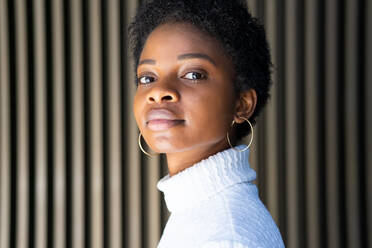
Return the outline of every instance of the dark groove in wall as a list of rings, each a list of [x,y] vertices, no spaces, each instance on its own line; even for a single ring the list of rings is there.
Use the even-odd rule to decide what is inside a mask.
[[[262,126],[257,127],[258,133],[258,137],[261,137],[261,139],[256,139],[252,144],[252,145],[256,145],[258,148],[258,163],[261,166],[257,168],[257,176],[258,182],[257,186],[258,186],[260,190],[259,193],[260,198],[264,204],[267,204],[267,200],[265,192],[267,191],[266,186],[267,182],[265,177],[267,168],[267,162],[265,154],[264,156],[266,144],[264,136],[265,136],[265,130],[264,125],[260,125]],[[263,122],[259,120],[262,119],[266,116],[263,112],[260,117],[258,117],[257,121],[261,123]],[[251,134],[249,134],[249,140]]]
[[[167,213],[168,213],[167,207],[163,196],[163,193],[161,193],[160,209],[161,213],[160,230],[164,230],[166,223],[168,219]],[[162,175],[162,176],[167,174],[168,170],[166,162],[166,158],[164,154],[161,154],[160,157],[160,163],[161,165],[159,169],[160,171],[160,175]]]
[[[17,107],[16,88],[17,76],[16,63],[16,59],[17,51],[15,45],[16,38],[15,29],[15,18],[14,1],[8,0],[8,17],[9,45],[9,54],[10,84],[10,127],[11,131],[10,140],[10,158],[11,162],[10,175],[10,202],[10,227],[9,225],[10,245],[12,247],[16,247],[17,243],[16,244],[17,202],[17,184],[16,180],[17,170]]]
[[[29,125],[28,130],[29,138],[28,142],[29,150],[29,193],[29,201],[28,214],[29,218],[28,229],[28,243],[30,248],[34,248],[35,238],[35,228],[34,230],[35,222],[35,151],[36,144],[35,139],[35,88],[35,82],[34,63],[33,62],[35,54],[34,53],[34,46],[33,11],[32,7],[33,1],[27,1],[27,35],[28,65],[29,84],[28,87],[28,119]]]
[[[297,143],[299,144],[298,155],[298,181],[297,179],[298,187],[298,205],[300,208],[298,220],[298,225],[301,229],[299,246],[302,247],[307,248],[307,231],[308,233],[306,222],[307,202],[306,179],[305,172],[306,174],[305,153],[306,149],[305,134],[305,99],[306,95],[305,90],[305,83],[298,83],[298,89],[296,103],[297,101],[297,113],[293,113],[298,117],[297,121],[298,128]],[[297,1],[297,15],[296,17],[297,21],[296,32],[298,36],[297,39],[297,63],[297,82],[305,82],[305,20],[304,1]]]
[[[47,99],[47,128],[48,126],[47,135],[47,142],[48,152],[47,150],[48,157],[47,161],[48,166],[47,171],[47,209],[48,207],[47,228],[48,232],[47,237],[47,247],[53,247],[54,243],[54,201],[53,203],[54,195],[54,132],[54,122],[53,115],[54,111],[53,104],[54,95],[53,86],[53,72],[54,74],[53,65],[53,56],[52,37],[53,33],[52,16],[52,8],[50,0],[46,0],[46,42],[47,47],[46,51],[47,57]]]
[[[285,69],[286,61],[284,56],[285,52],[285,42],[284,35],[285,29],[284,25],[285,7],[285,2],[282,0],[278,0],[278,5],[276,17],[278,18],[276,27],[277,31],[280,35],[277,36],[277,59],[278,59],[276,67],[277,68],[278,100],[277,108],[276,108],[279,118],[278,128],[279,132],[277,132],[278,138],[278,145],[279,169],[280,175],[278,175],[279,179],[279,191],[284,193],[280,197],[279,219],[279,223],[278,225],[282,235],[284,243],[286,244],[288,234],[287,231],[287,221],[286,204],[287,200],[286,189],[286,161],[285,156],[286,150],[285,146],[286,142],[285,137],[286,137],[285,122],[286,117],[284,108],[285,106],[285,92],[284,88],[285,78]]]
[[[89,175],[91,174],[90,167],[91,160],[90,157],[91,151],[90,146],[91,142],[90,135],[90,94],[89,88],[90,82],[90,73],[89,68],[90,62],[89,45],[90,47],[89,38],[89,21],[88,8],[89,0],[82,0],[82,8],[83,40],[83,44],[85,44],[83,47],[83,65],[84,87],[83,85],[84,93],[84,145],[85,143],[84,152],[84,162],[85,160],[84,168],[84,172],[87,177],[85,177],[84,191],[85,197],[84,202],[85,221],[84,225],[85,227],[84,238],[85,248],[91,248],[91,222],[90,218],[91,214],[90,204],[91,200],[91,180]]]
[[[64,63],[65,73],[65,102],[66,106],[65,111],[65,130],[66,140],[65,144],[66,162],[65,175],[66,173],[66,193],[65,197],[66,201],[65,206],[65,212],[66,220],[65,231],[66,247],[72,247],[72,241],[74,230],[74,226],[72,225],[73,197],[73,186],[72,161],[72,157],[73,153],[72,148],[73,147],[72,140],[72,95],[71,86],[72,88],[71,79],[71,46],[70,42],[71,38],[71,27],[70,2],[72,0],[64,1],[63,11],[64,29],[64,55],[65,59]]]
[[[366,170],[366,155],[363,148],[366,147],[366,140],[365,114],[364,116],[366,106],[364,96],[365,86],[368,82],[366,81],[365,74],[366,76],[364,64],[366,60],[365,41],[366,20],[365,16],[365,12],[366,4],[365,0],[359,0],[358,11],[358,45],[357,58],[358,63],[357,66],[358,70],[357,74],[358,90],[357,102],[358,110],[358,132],[357,132],[359,143],[358,156],[359,160],[358,173],[359,184],[358,186],[360,194],[359,212],[359,216],[361,228],[361,247],[368,247],[367,218],[366,220],[367,212],[367,182],[365,181],[366,177],[363,176]]]
[[[344,106],[344,93],[345,81],[343,76],[345,56],[344,51],[345,44],[344,37],[344,27],[345,13],[344,8],[345,4],[345,0],[340,0],[337,11],[338,17],[338,37],[339,43],[337,44],[338,54],[338,63],[337,67],[338,75],[338,81],[339,83],[337,104],[339,108],[338,109],[338,122],[340,125],[338,130],[339,144],[338,150],[339,158],[339,183],[338,188],[339,186],[341,192],[346,192],[345,179],[345,167],[346,169],[345,160],[345,142],[344,144],[345,136],[345,126],[343,118],[344,114],[343,112]],[[344,248],[347,243],[346,220],[346,203],[345,194],[340,194],[339,204],[340,206],[340,235],[341,243]]]
[[[326,67],[325,58],[325,12],[325,2],[322,0],[317,0],[317,6],[319,6],[319,18],[317,21],[317,28],[319,31],[318,39],[317,41],[318,45],[317,58],[318,58],[317,65],[317,71],[319,72],[317,88],[318,88],[319,99],[318,110],[319,114],[318,116],[319,118],[317,122],[319,132],[318,137],[319,142],[318,144],[319,164],[317,165],[319,174],[319,187],[318,194],[320,198],[318,207],[320,215],[317,217],[319,221],[319,227],[320,247],[326,248],[328,242],[327,238],[328,236],[326,209],[326,166],[323,166],[326,164],[325,139],[326,135],[325,131],[326,127],[325,123],[326,121],[325,102],[325,90],[326,92],[325,83],[325,65]]]

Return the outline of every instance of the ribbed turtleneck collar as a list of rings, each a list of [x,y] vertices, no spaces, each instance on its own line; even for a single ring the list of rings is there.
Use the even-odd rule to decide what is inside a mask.
[[[157,188],[164,193],[165,200],[168,210],[171,212],[181,211],[185,209],[190,208],[220,192],[226,188],[235,184],[252,181],[256,179],[256,173],[249,165],[249,149],[242,152],[230,148],[213,155],[174,175],[171,178],[168,174],[157,182]],[[240,150],[246,147],[246,145],[241,145],[234,147]]]

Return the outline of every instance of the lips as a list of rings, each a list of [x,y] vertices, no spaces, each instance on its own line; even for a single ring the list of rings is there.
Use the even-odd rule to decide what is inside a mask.
[[[184,120],[178,118],[174,113],[167,109],[163,108],[159,109],[153,109],[148,112],[146,117],[146,124],[149,129],[153,131],[159,131],[168,129],[176,125],[183,124]]]

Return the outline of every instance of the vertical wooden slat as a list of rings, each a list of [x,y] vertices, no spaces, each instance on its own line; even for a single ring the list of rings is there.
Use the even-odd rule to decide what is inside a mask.
[[[358,137],[358,109],[357,102],[358,86],[361,82],[358,82],[358,29],[358,1],[347,0],[345,7],[345,72],[345,98],[344,102],[345,138],[345,146],[346,169],[345,173],[346,177],[346,191],[347,231],[347,243],[348,247],[353,247],[357,248],[361,247],[360,238],[361,231],[360,228],[359,209],[360,209],[359,203],[358,174],[358,166],[359,162],[358,155],[358,146],[359,142]]]
[[[265,175],[266,179],[265,180],[267,184],[266,190],[267,207],[277,224],[279,221],[279,189],[278,185],[279,169],[279,159],[277,146],[278,142],[277,129],[279,120],[277,112],[278,96],[277,87],[278,89],[277,70],[279,66],[277,56],[277,27],[276,29],[277,21],[277,0],[267,0],[265,3],[265,24],[267,37],[271,50],[272,59],[274,66],[274,71],[272,75],[273,84],[271,90],[271,96],[265,110],[265,123],[260,123],[265,126],[265,137],[266,139],[265,144],[267,144],[265,151],[267,163],[267,169]]]
[[[47,209],[47,156],[46,133],[47,128],[46,123],[46,54],[45,47],[46,49],[45,28],[45,8],[43,0],[34,0],[33,5],[34,29],[35,33],[34,38],[34,48],[36,56],[34,57],[35,71],[35,95],[36,105],[35,109],[36,119],[35,117],[36,125],[36,134],[35,177],[36,186],[35,203],[35,220],[36,225],[35,236],[35,247],[46,248],[47,236],[47,221],[46,217]]]
[[[338,186],[339,182],[338,173],[339,175],[339,165],[338,144],[340,140],[338,133],[339,124],[338,121],[338,105],[337,96],[339,80],[338,73],[338,63],[340,54],[338,52],[338,39],[339,35],[338,30],[338,0],[327,0],[325,6],[325,20],[326,24],[325,29],[325,69],[326,73],[325,80],[325,140],[326,157],[325,159],[326,169],[326,203],[327,207],[326,211],[327,215],[327,247],[334,248],[341,247],[340,230],[341,223],[339,218],[340,214],[340,205],[339,207],[340,198]]]
[[[249,12],[253,15],[251,16],[258,17],[258,1],[260,0],[246,0],[249,10]]]
[[[160,226],[161,226],[160,221],[161,214],[160,205],[160,194],[157,188],[157,183],[160,177],[159,173],[160,161],[160,156],[156,156],[155,158],[150,158],[146,165],[147,177],[146,179],[147,183],[147,187],[148,197],[146,207],[147,224],[145,228],[147,229],[146,233],[148,233],[148,237],[146,237],[146,247],[156,247],[160,237],[161,233]]]
[[[298,183],[299,171],[299,147],[297,141],[299,130],[297,119],[299,112],[297,98],[299,88],[298,75],[298,62],[297,57],[299,52],[298,47],[298,42],[297,26],[298,22],[296,14],[298,10],[298,1],[294,0],[287,0],[285,3],[285,35],[286,39],[285,54],[286,65],[285,70],[286,79],[285,100],[286,121],[285,125],[286,131],[286,168],[287,172],[286,177],[287,205],[288,239],[287,245],[290,248],[300,247],[301,232],[298,220],[300,211],[299,206],[299,193],[298,191],[299,187]]]
[[[120,102],[120,42],[119,9],[119,1],[115,0],[116,1],[109,1],[106,15],[108,18],[107,24],[108,32],[108,48],[108,80],[107,82],[109,86],[109,137],[109,172],[110,170],[109,181],[110,207],[109,211],[110,225],[109,229],[110,231],[110,247],[115,248],[123,247],[121,237],[122,233],[121,222],[122,217],[121,206],[121,170],[122,166],[121,161],[121,125],[120,121],[121,117]]]
[[[126,105],[125,113],[127,113],[128,127],[124,135],[127,139],[125,145],[129,156],[126,160],[127,180],[126,185],[128,197],[127,201],[128,203],[126,216],[128,217],[126,225],[126,230],[128,237],[128,244],[125,244],[125,247],[129,247],[138,248],[142,247],[141,232],[142,227],[141,222],[141,182],[140,159],[139,155],[140,153],[137,142],[138,134],[138,129],[135,123],[134,117],[132,113],[132,108],[133,98],[135,91],[135,85],[133,81],[134,77],[132,68],[131,67],[131,60],[128,59],[125,81],[126,84],[125,91],[123,95]],[[137,6],[137,1],[124,1],[122,12],[126,19],[125,23],[129,23],[132,19],[135,13],[135,10]]]
[[[260,130],[258,126],[256,124],[253,128],[253,131],[255,136],[253,141],[249,149],[249,161],[250,167],[256,171],[256,173],[259,169],[258,167],[259,165],[259,161],[258,150],[259,152],[258,146],[259,142],[257,141],[259,137],[258,132],[259,134]],[[242,141],[243,144],[248,144],[249,142],[250,136],[251,134],[247,135],[249,136],[243,138]],[[255,184],[258,185],[258,175],[255,181]]]
[[[306,11],[305,28],[306,29],[305,36],[306,41],[305,54],[306,61],[305,78],[305,94],[306,107],[305,111],[306,119],[305,123],[306,137],[306,158],[305,156],[306,172],[307,220],[308,246],[310,248],[316,248],[320,247],[320,235],[319,231],[321,230],[319,219],[319,181],[320,175],[318,170],[320,161],[319,156],[319,131],[318,121],[321,113],[319,113],[319,82],[320,78],[318,66],[319,64],[319,49],[320,49],[318,41],[319,33],[318,27],[319,13],[319,5],[317,0],[307,0],[305,7]]]
[[[0,0],[0,247],[9,247],[10,241],[9,237],[10,217],[10,148],[10,106],[9,102],[10,88],[9,74],[8,31],[7,10],[8,8],[5,0]]]
[[[54,150],[54,217],[54,247],[59,248],[65,247],[65,223],[66,225],[65,217],[65,203],[66,199],[65,194],[65,165],[66,163],[65,154],[65,77],[63,39],[64,41],[63,18],[63,1],[59,0],[52,0],[52,22],[53,28],[52,32],[53,64],[53,91],[54,121],[54,135],[55,139]]]
[[[84,101],[83,86],[83,78],[82,31],[82,6],[80,0],[70,1],[71,23],[71,69],[71,80],[72,90],[71,103],[72,121],[72,174],[73,194],[72,225],[73,229],[72,236],[72,245],[76,248],[85,247],[84,236],[85,227],[84,224],[84,181],[85,183],[84,166],[85,162],[84,157],[84,122],[83,105]]]
[[[89,2],[89,40],[90,44],[89,48],[90,60],[89,66],[90,80],[89,84],[90,88],[90,97],[89,101],[90,105],[90,131],[91,141],[90,148],[91,162],[89,166],[91,171],[91,201],[90,205],[91,209],[91,244],[93,248],[99,248],[103,246],[103,177],[102,130],[102,96],[101,92],[102,88],[102,75],[101,28],[101,6],[99,0],[93,0]]]
[[[16,86],[17,108],[17,128],[16,126],[17,137],[17,207],[16,240],[17,248],[26,248],[28,244],[28,206],[29,200],[28,196],[29,176],[28,166],[29,162],[28,145],[28,76],[27,63],[28,59],[27,52],[27,41],[26,18],[26,2],[23,0],[15,0],[16,38],[16,69],[17,79]]]
[[[365,125],[364,125],[366,133],[365,138],[365,155],[366,157],[365,164],[366,171],[365,176],[366,187],[367,196],[366,194],[367,224],[367,237],[368,247],[372,248],[372,185],[372,143],[372,131],[370,127],[372,127],[372,64],[372,14],[372,1],[366,1],[365,16],[365,30],[366,34],[365,47],[366,52],[365,59],[364,64],[365,62],[365,98],[364,96],[365,102]]]

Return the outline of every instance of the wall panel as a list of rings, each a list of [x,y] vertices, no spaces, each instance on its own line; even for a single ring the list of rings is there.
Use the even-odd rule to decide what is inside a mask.
[[[83,20],[82,5],[81,1],[70,1],[69,16],[70,24],[69,28],[70,32],[70,38],[69,45],[71,53],[69,57],[70,59],[68,68],[70,72],[70,80],[71,82],[70,95],[71,102],[70,106],[71,120],[70,122],[71,144],[69,144],[71,153],[71,176],[70,181],[72,194],[71,199],[72,203],[71,206],[72,210],[71,217],[71,226],[67,227],[71,230],[71,239],[70,243],[72,247],[85,247],[85,238],[84,234],[86,229],[85,214],[85,204],[84,198],[86,178],[85,171],[85,138],[86,128],[84,125],[85,121],[84,108],[85,96],[84,92],[83,49]]]
[[[156,247],[169,215],[162,195],[156,188],[157,181],[167,173],[165,156],[147,158],[138,148],[138,130],[131,110],[135,89],[132,61],[129,55],[126,29],[140,1],[66,0],[0,0],[0,247],[128,247],[133,248]],[[257,184],[262,198],[280,229],[287,247],[372,247],[371,189],[372,165],[371,152],[372,98],[371,37],[372,23],[370,15],[372,4],[365,0],[300,0],[246,0],[252,12],[264,25],[271,50],[273,65],[271,97],[256,126],[250,162],[258,173]]]
[[[45,248],[47,243],[47,215],[44,213],[47,213],[47,148],[47,119],[46,115],[47,111],[46,104],[47,104],[46,91],[46,86],[47,82],[46,77],[46,35],[45,12],[43,0],[33,1],[32,11],[34,30],[34,52],[38,56],[33,56],[34,70],[35,115],[35,190],[38,194],[35,194],[35,234],[35,247]]]
[[[370,128],[372,125],[372,73],[371,67],[372,69],[372,46],[369,44],[372,44],[372,16],[368,14],[372,11],[372,1],[366,1],[364,16],[365,20],[364,28],[365,36],[365,41],[364,45],[365,49],[365,62],[364,67],[365,77],[364,86],[365,84],[364,97],[364,107],[365,133],[366,131],[365,140],[365,145],[364,149],[365,157],[365,172],[364,176],[366,191],[365,189],[366,196],[365,194],[366,203],[365,201],[366,217],[367,224],[366,227],[367,242],[367,247],[372,247],[372,212],[370,211],[372,208],[372,180],[368,180],[372,177],[372,153],[370,152],[372,149],[372,132]]]
[[[9,40],[8,27],[8,14],[7,12],[8,8],[6,0],[1,0],[0,3],[0,247],[9,247],[10,241],[10,222],[11,220],[10,215],[11,211],[10,196],[11,179],[10,177],[11,173],[10,164],[11,157],[10,152],[10,87],[10,71],[8,45]]]
[[[319,123],[319,110],[321,109],[322,101],[319,96],[322,83],[321,66],[322,64],[320,50],[320,38],[323,34],[319,24],[321,21],[321,10],[320,1],[306,1],[305,10],[305,40],[306,40],[304,49],[305,65],[304,77],[305,104],[304,108],[305,112],[305,119],[304,123],[306,144],[304,160],[306,177],[305,181],[306,183],[305,187],[307,192],[306,197],[306,217],[307,241],[308,247],[315,248],[320,246],[320,236],[322,232],[321,217],[321,205],[322,197],[320,189],[322,184],[321,169],[321,151],[322,145],[320,141],[321,137],[321,131]]]
[[[16,136],[11,138],[16,140],[16,152],[14,160],[15,180],[12,184],[16,186],[13,190],[16,195],[14,198],[16,203],[13,209],[16,215],[15,230],[15,234],[16,240],[14,241],[16,248],[24,248],[27,246],[29,217],[28,212],[29,197],[28,192],[29,172],[28,168],[29,158],[29,125],[28,116],[29,106],[28,102],[29,96],[28,94],[29,74],[27,62],[28,60],[27,41],[29,33],[27,31],[27,16],[26,1],[22,0],[14,1],[15,31],[15,45],[16,53],[12,56],[15,56],[15,92],[15,96],[16,106],[14,110],[16,111],[16,120],[15,124]]]
[[[326,192],[326,199],[327,247],[341,247],[343,233],[342,228],[343,228],[340,202],[341,197],[341,193],[339,189],[341,184],[340,175],[340,170],[343,165],[339,155],[341,150],[340,147],[341,141],[339,119],[341,107],[339,106],[338,93],[339,89],[338,85],[341,80],[339,73],[340,67],[341,55],[339,52],[341,48],[338,42],[340,35],[339,10],[338,1],[328,0],[325,5],[325,68],[326,72],[325,79],[325,115],[325,158],[324,163],[328,166],[325,166],[326,182],[325,190]]]

